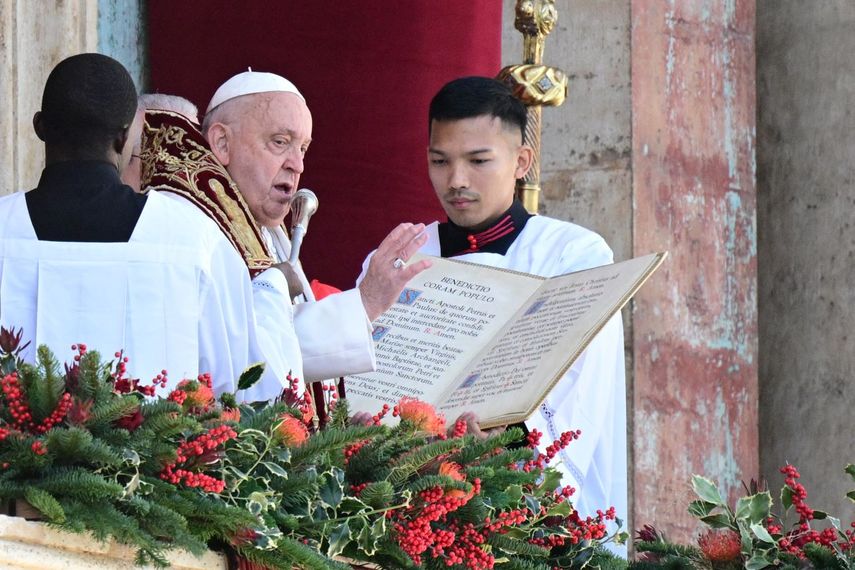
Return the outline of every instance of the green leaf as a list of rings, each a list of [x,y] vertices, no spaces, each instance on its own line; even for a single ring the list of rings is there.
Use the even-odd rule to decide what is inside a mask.
[[[507,494],[510,503],[516,503],[522,498],[523,494],[521,485],[517,484],[508,486],[505,492]]]
[[[813,510],[814,520],[824,520],[828,518],[828,514],[826,512],[818,510]]]
[[[854,481],[855,479],[855,464],[848,464],[845,469],[845,472],[851,476]]]
[[[329,536],[329,545],[326,553],[328,557],[332,558],[342,553],[347,544],[351,541],[348,521],[345,521],[331,532]]]
[[[750,526],[752,533],[760,540],[765,543],[774,544],[775,542],[774,538],[770,535],[766,528],[762,524],[756,523]]]
[[[827,516],[829,521],[836,530],[840,531],[841,529],[840,520],[837,518],[831,516]]]
[[[66,522],[66,515],[60,503],[49,493],[43,490],[33,487],[27,487],[24,494],[27,501],[47,518],[51,522],[60,524]]]
[[[725,504],[715,484],[710,479],[697,475],[692,475],[692,485],[695,492],[699,498],[705,501],[713,503],[718,506],[724,507]]]
[[[318,489],[318,495],[322,502],[327,506],[333,508],[337,508],[341,502],[344,495],[343,486],[343,482],[344,476],[341,470],[334,468],[333,472],[325,473],[322,477],[322,481]]]
[[[781,491],[781,503],[786,513],[792,506],[792,501],[793,493],[789,486],[784,486]]]
[[[573,510],[572,505],[567,501],[563,501],[554,505],[547,510],[546,516],[560,516],[565,517],[571,514]]]
[[[539,501],[534,497],[530,495],[526,494],[524,497],[527,508],[536,516],[540,514],[541,505]]]
[[[736,528],[728,516],[724,514],[715,514],[702,517],[700,517],[700,520],[712,528],[726,528],[736,530]]]
[[[702,500],[696,500],[691,502],[689,506],[688,511],[691,515],[698,518],[703,517],[709,515],[714,508],[717,506],[713,503]]]
[[[546,469],[543,473],[543,480],[538,489],[544,494],[554,492],[560,485],[562,476],[561,472],[556,469]]]
[[[262,361],[251,365],[244,370],[241,374],[238,381],[238,390],[246,390],[252,386],[261,379],[264,371],[265,365]]]
[[[770,495],[767,491],[747,497],[743,497],[737,500],[735,518],[747,520],[749,524],[760,523],[768,517],[772,506],[772,500]]]
[[[852,501],[855,502],[855,490],[849,492],[845,495]]]
[[[384,538],[386,532],[385,521],[385,517],[380,517],[370,526],[366,524],[361,529],[357,538],[357,542],[359,547],[366,555],[371,556],[377,551],[379,542]]]
[[[287,471],[277,464],[268,462],[261,463],[273,474],[284,479],[288,479],[288,475]]]
[[[761,570],[768,567],[772,564],[772,560],[761,554],[755,554],[746,562],[745,566],[746,570]]]
[[[249,512],[255,516],[259,516],[262,512],[267,510],[269,503],[267,496],[263,493],[259,492],[254,492],[249,495],[247,505]]]
[[[122,450],[122,457],[125,461],[131,465],[136,466],[140,466],[140,457],[138,453],[132,449],[126,448]]]

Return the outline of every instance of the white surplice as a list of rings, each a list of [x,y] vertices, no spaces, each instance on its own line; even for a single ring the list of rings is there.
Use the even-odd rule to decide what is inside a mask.
[[[196,208],[170,200],[157,193],[150,193],[128,243],[94,243],[38,241],[31,223],[23,191],[0,198],[0,324],[23,328],[24,338],[33,342],[22,355],[32,362],[36,346],[44,344],[53,350],[60,361],[70,360],[72,343],[86,343],[89,350],[98,350],[107,359],[122,348],[129,358],[128,373],[146,382],[166,368],[172,388],[181,378],[194,378],[201,372],[211,372],[216,393],[235,391],[237,378],[250,363],[269,361],[263,379],[253,387],[237,394],[239,399],[250,401],[271,399],[281,393],[283,371],[289,368],[284,359],[270,361],[258,340],[252,298],[252,286],[241,258],[216,225]]]
[[[294,305],[294,323],[302,355],[303,371],[307,382],[323,380],[373,371],[376,366],[374,344],[371,335],[371,325],[366,314],[359,291],[355,288],[328,296],[318,301],[314,300],[310,285],[299,261],[296,270],[303,286],[306,298]],[[290,240],[282,228],[278,227],[272,230],[263,227],[262,232],[274,251],[278,262],[288,260],[291,249]],[[263,312],[264,299],[256,296],[256,310]]]
[[[627,520],[627,463],[625,365],[622,321],[619,314],[610,320],[549,394],[539,409],[526,423],[527,428],[542,431],[541,447],[547,446],[564,431],[581,429],[581,438],[572,442],[551,461],[562,473],[562,483],[571,485],[577,490],[572,500],[581,515],[595,515],[597,510],[614,506],[618,517]],[[505,254],[479,252],[457,256],[453,259],[550,277],[612,263],[613,252],[599,235],[578,225],[542,216],[533,216]],[[426,254],[440,256],[439,243],[435,236],[420,250]],[[615,548],[617,552],[625,556],[625,548]]]

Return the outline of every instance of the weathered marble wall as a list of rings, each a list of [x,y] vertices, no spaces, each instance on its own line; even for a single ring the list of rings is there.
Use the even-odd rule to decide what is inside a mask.
[[[849,0],[827,0],[809,3],[797,0],[761,0],[757,4],[758,154],[758,235],[760,331],[761,468],[776,490],[783,482],[776,470],[787,461],[799,467],[811,506],[841,517],[844,524],[855,519],[855,506],[843,496],[855,486],[842,469],[855,461],[853,423],[855,358],[853,324],[855,320],[855,234],[855,116],[852,103],[855,92],[855,4]]]
[[[0,166],[0,195],[34,187],[43,166],[44,157],[43,148],[32,129],[32,116],[39,109],[44,83],[50,71],[59,61],[72,54],[96,50],[98,0],[76,0],[35,2],[24,0],[0,0]]]

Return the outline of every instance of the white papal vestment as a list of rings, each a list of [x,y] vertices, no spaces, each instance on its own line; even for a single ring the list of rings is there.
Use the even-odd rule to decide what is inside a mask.
[[[280,379],[289,368],[283,357],[272,359],[262,350],[256,330],[251,284],[240,256],[212,221],[190,206],[151,192],[128,243],[94,243],[38,241],[30,219],[23,191],[0,199],[0,324],[23,328],[25,339],[33,341],[22,356],[32,362],[36,346],[44,344],[52,349],[60,361],[70,360],[72,343],[83,343],[110,359],[115,351],[123,349],[129,358],[128,373],[146,382],[166,368],[172,387],[182,378],[194,378],[201,372],[211,372],[216,393],[235,390],[237,378],[248,365],[263,360],[269,361],[264,378],[249,390],[238,393],[239,400],[265,400],[277,396],[283,387]]]
[[[328,296],[318,301],[314,300],[309,283],[299,262],[296,269],[307,299],[294,305],[294,324],[302,353],[303,371],[307,382],[323,380],[374,371],[376,364],[373,341],[371,337],[371,325],[366,314],[359,290],[355,288]],[[291,248],[290,240],[283,230],[278,227],[272,230],[263,227],[262,232],[276,254],[277,262],[289,259]],[[264,300],[256,297],[256,309],[262,313]]]

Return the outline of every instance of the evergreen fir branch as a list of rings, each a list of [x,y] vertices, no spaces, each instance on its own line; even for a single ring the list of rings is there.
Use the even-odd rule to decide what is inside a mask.
[[[351,482],[361,482],[381,480],[386,478],[390,470],[390,462],[393,458],[398,457],[427,442],[424,438],[401,439],[396,432],[390,430],[386,433],[374,438],[372,442],[362,447],[355,455],[351,456],[345,470]]]
[[[523,540],[513,538],[500,534],[491,534],[487,542],[497,549],[512,555],[516,555],[534,558],[548,558],[551,549],[531,544]]]
[[[104,380],[110,376],[105,366],[101,365],[100,354],[96,351],[91,351],[83,354],[79,362],[78,389],[79,394],[83,395],[85,399],[90,399],[98,402],[104,399],[108,395],[112,394],[112,388],[111,384]]]
[[[91,415],[85,425],[95,436],[100,430],[107,429],[114,429],[111,424],[122,417],[132,414],[139,406],[139,402],[135,397],[127,396],[122,396],[103,403],[96,403],[92,410]]]
[[[96,503],[102,501],[110,501],[121,495],[123,487],[117,483],[109,481],[100,475],[77,467],[70,468],[57,468],[36,479],[29,481],[30,485],[43,490],[58,498],[62,503],[62,498],[67,497],[80,501]]]
[[[634,561],[628,564],[627,568],[630,570],[696,570],[696,563],[682,557],[676,556],[667,556],[655,562],[645,561]]]
[[[65,512],[59,502],[49,493],[43,490],[33,487],[27,487],[24,492],[24,497],[26,501],[44,515],[48,521],[60,524],[65,522],[66,518]]]
[[[91,434],[82,428],[73,427],[62,429],[53,429],[46,433],[46,445],[54,457],[54,461],[60,463],[76,463],[99,466],[120,466],[123,458],[117,452],[104,442],[94,439]]]
[[[499,453],[493,456],[485,458],[472,467],[491,467],[497,469],[508,469],[508,465],[513,465],[523,461],[527,461],[533,458],[534,454],[533,450],[526,448],[518,448],[514,449],[506,449]]]
[[[494,435],[483,440],[477,440],[471,436],[465,436],[466,443],[457,454],[455,454],[449,459],[461,465],[469,465],[475,462],[480,458],[491,453],[496,450],[523,439],[523,433],[521,429],[517,427],[512,427],[504,432]]]
[[[338,400],[330,416],[328,428],[335,429],[343,429],[348,427],[350,414],[349,411],[349,403],[346,398]]]
[[[703,558],[701,551],[697,548],[692,546],[683,545],[660,541],[638,541],[634,543],[636,551],[641,552],[647,552],[662,555],[671,555],[695,560]]]
[[[312,460],[322,454],[341,449],[348,445],[367,439],[386,430],[384,426],[353,426],[342,430],[325,430],[317,433],[300,446],[292,449],[291,454],[291,464],[292,468],[298,467],[304,463]]]
[[[529,560],[514,556],[509,556],[507,562],[498,566],[503,570],[551,570],[552,566],[547,563],[543,563]]]
[[[416,494],[428,489],[435,487],[439,487],[443,489],[458,489],[466,491],[471,490],[471,484],[455,480],[446,475],[425,475],[408,484],[405,488]]]
[[[292,474],[288,479],[276,478],[276,488],[281,494],[281,503],[283,507],[288,507],[306,503],[315,495],[318,486],[317,477],[317,472],[307,473]]]
[[[601,547],[596,547],[587,567],[603,570],[625,570],[628,566],[628,561]]]
[[[457,450],[462,443],[462,439],[449,439],[447,440],[438,440],[427,444],[394,461],[388,479],[393,485],[397,486],[401,484],[422,467],[431,461],[442,455],[450,453]]]
[[[471,523],[477,526],[482,523],[490,514],[490,510],[485,504],[481,496],[477,495],[453,513],[453,517],[463,523]]]
[[[363,489],[359,496],[360,499],[373,508],[381,508],[391,504],[394,498],[394,488],[389,482],[384,480],[370,483]]]
[[[275,418],[283,413],[287,412],[290,409],[283,403],[276,402],[258,410],[248,406],[241,406],[240,431],[244,429],[251,429],[261,431],[266,433],[269,429],[271,425],[275,423]]]
[[[42,345],[37,348],[36,367],[28,368],[22,381],[27,393],[27,397],[34,422],[38,424],[50,415],[56,407],[62,394],[65,390],[65,383],[59,372],[59,364],[50,350],[47,346]]]
[[[837,556],[833,550],[815,543],[809,543],[804,546],[803,550],[807,558],[811,563],[814,568],[832,570],[842,570],[847,567]]]
[[[308,546],[288,537],[284,537],[279,540],[276,550],[266,551],[248,547],[239,548],[239,553],[248,560],[275,568],[280,568],[287,570],[294,566],[307,570],[350,570],[350,566],[327,558]]]

